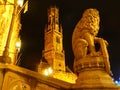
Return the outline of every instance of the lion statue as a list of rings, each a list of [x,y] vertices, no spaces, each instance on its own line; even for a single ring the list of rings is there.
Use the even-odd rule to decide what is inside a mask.
[[[77,58],[80,58],[86,56],[88,54],[92,55],[96,55],[94,43],[94,41],[97,37],[96,36],[99,30],[99,21],[100,23],[99,12],[95,9],[87,9],[84,13],[81,19],[76,26],[76,27],[73,33],[72,40],[72,44],[75,57],[76,55],[77,57]],[[76,49],[81,49],[80,52],[74,48],[78,47],[77,46],[79,47]],[[79,57],[77,55],[78,53],[79,55]],[[84,55],[83,53],[84,51]],[[81,44],[83,45],[80,45]],[[83,50],[84,49],[86,50]]]
[[[75,58],[74,60],[79,60],[83,58],[88,56],[93,57],[97,57],[102,56],[104,57],[106,61],[105,62],[108,67],[106,68],[109,68],[108,53],[106,47],[108,43],[107,42],[107,41],[101,38],[98,38],[97,35],[99,30],[99,26],[100,20],[99,13],[97,9],[90,8],[90,9],[85,10],[85,12],[83,14],[81,19],[77,24],[73,32],[72,39],[72,47]],[[99,45],[98,49],[96,49],[96,44],[100,44]]]

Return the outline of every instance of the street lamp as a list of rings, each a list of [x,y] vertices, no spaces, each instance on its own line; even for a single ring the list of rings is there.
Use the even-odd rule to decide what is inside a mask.
[[[16,43],[16,51],[15,55],[16,59],[15,57],[16,62],[15,60],[14,64],[19,64],[20,60],[19,62],[20,58],[19,60],[20,56],[19,58],[20,55],[19,54],[21,46],[21,42],[20,38],[19,38]]]
[[[9,63],[10,64],[11,63],[11,59],[9,55],[9,51],[10,45],[12,34],[14,30],[14,26],[15,22],[18,18],[19,15],[21,11],[24,7],[22,6],[24,1],[25,0],[14,0],[14,4],[10,4],[10,5],[14,5],[13,12],[11,20],[10,27],[8,33],[6,44],[3,54],[2,58],[2,62],[5,63]],[[25,5],[24,4],[24,6],[25,6]]]
[[[16,48],[18,53],[19,52],[21,47],[21,42],[20,38],[19,38],[16,43]]]

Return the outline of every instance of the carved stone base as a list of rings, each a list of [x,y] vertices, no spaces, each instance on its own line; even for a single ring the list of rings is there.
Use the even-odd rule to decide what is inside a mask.
[[[80,73],[76,82],[76,86],[74,87],[79,88],[84,88],[80,90],[91,90],[89,89],[94,90],[94,89],[97,90],[101,90],[99,89],[106,90],[117,90],[118,87],[116,86],[112,79],[106,72],[98,70],[92,70],[94,71],[90,70],[92,71],[88,70],[90,71],[84,71]]]
[[[104,60],[102,57],[85,57],[84,59],[78,60],[75,62],[74,63],[74,67],[76,71],[77,74],[78,72],[78,79],[76,81],[76,86],[75,84],[74,88],[77,88],[77,90],[102,90],[100,89],[105,90],[118,90],[118,88],[113,81],[110,75],[105,71],[105,67]]]
[[[79,60],[75,60],[74,63],[74,70],[77,74],[83,72],[81,71],[85,71],[88,70],[86,71],[90,70],[94,70],[95,69],[96,70],[97,69],[105,71],[105,62],[103,61],[105,61],[103,57],[102,56],[96,57],[91,56],[87,56]]]

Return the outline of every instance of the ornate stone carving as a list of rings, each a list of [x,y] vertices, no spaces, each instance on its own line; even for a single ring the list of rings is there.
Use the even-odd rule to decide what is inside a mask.
[[[3,6],[4,2],[3,0],[0,0],[0,5],[1,3],[0,8],[0,38],[3,38],[4,35],[3,35],[5,31],[4,28],[6,24],[5,25],[6,19],[4,16],[6,10],[4,4]],[[1,50],[3,46],[1,45],[3,45],[3,41],[1,39],[0,42],[0,52],[1,54]]]
[[[107,42],[107,41],[101,38],[97,37],[97,36],[99,29],[99,25],[100,19],[98,10],[90,8],[91,9],[88,9],[84,12],[82,17],[81,19],[76,26],[74,32],[73,31],[72,41],[72,45],[73,51],[75,58],[75,59],[74,68],[76,69],[75,67],[80,67],[78,66],[83,64],[79,63],[75,63],[79,61],[76,60],[82,60],[86,58],[92,59],[92,57],[102,57],[104,61],[103,62],[103,66],[105,63],[105,70],[109,73],[110,73],[110,69],[109,62],[108,53],[106,47],[108,43]],[[88,64],[86,65],[92,64],[88,59]],[[96,47],[97,43],[99,46],[100,47]],[[97,63],[97,60],[94,62]],[[98,67],[97,65],[96,63],[96,67]]]
[[[97,90],[101,90],[99,89],[105,90],[109,90],[109,89],[113,90],[117,90],[117,86],[114,83],[112,79],[109,74],[110,74],[110,68],[109,59],[108,55],[107,48],[106,48],[108,44],[107,41],[101,38],[97,37],[97,36],[99,29],[99,24],[100,20],[99,16],[99,12],[95,9],[89,8],[91,9],[88,9],[84,12],[82,17],[81,19],[76,26],[74,31],[73,33],[72,40],[72,44],[73,52],[75,57],[74,62],[74,70],[77,75],[78,75],[78,79],[77,77],[75,88],[79,88],[77,90]]]

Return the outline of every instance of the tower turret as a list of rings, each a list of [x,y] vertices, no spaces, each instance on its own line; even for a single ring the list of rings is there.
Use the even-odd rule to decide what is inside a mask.
[[[44,38],[44,46],[43,57],[47,60],[48,64],[50,64],[52,66],[53,70],[64,71],[65,71],[65,57],[63,47],[63,38],[62,31],[62,27],[59,23],[59,10],[55,5],[54,7],[50,7],[48,10],[48,24],[46,28],[45,27]]]

